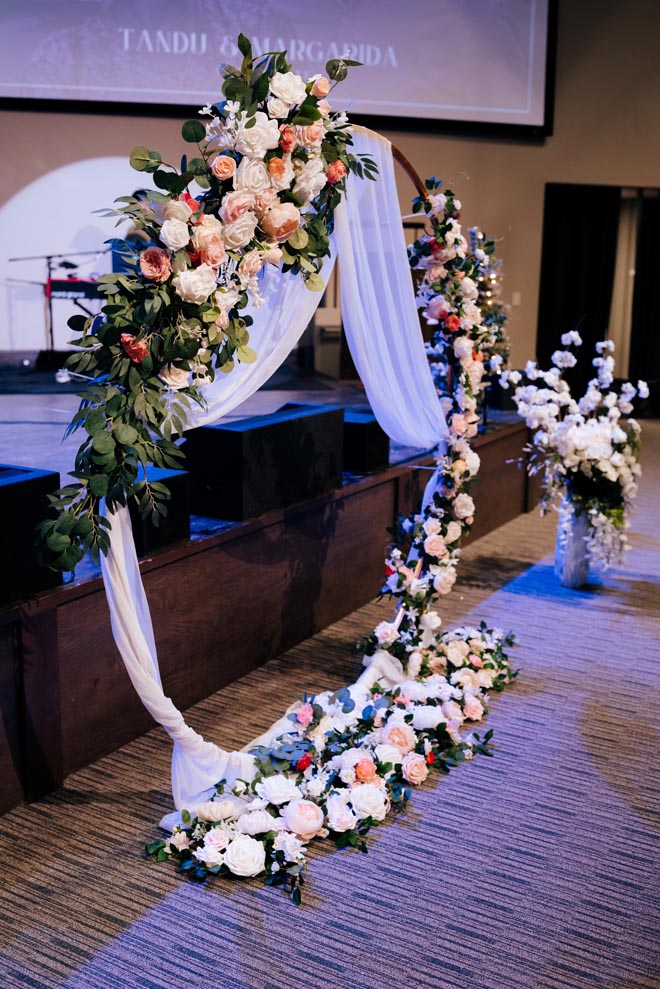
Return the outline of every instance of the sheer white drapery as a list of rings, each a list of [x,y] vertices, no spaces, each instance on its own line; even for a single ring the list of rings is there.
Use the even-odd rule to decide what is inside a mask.
[[[335,247],[342,268],[342,315],[352,353],[369,401],[382,427],[397,442],[424,449],[437,445],[448,433],[444,416],[433,384],[420,333],[395,184],[391,145],[384,138],[361,128],[354,128],[355,151],[371,154],[379,165],[376,183],[348,178],[346,198],[336,213]],[[102,566],[114,637],[132,683],[148,711],[173,739],[172,788],[176,808],[197,804],[219,779],[252,778],[254,761],[246,752],[227,752],[205,740],[191,728],[162,688],[149,609],[141,578],[127,509],[111,514],[110,551]],[[229,376],[220,375],[205,391],[207,406],[191,416],[191,427],[216,421],[249,398],[279,367],[302,334],[320,301],[320,293],[311,293],[300,280],[271,269],[265,274],[262,290],[267,302],[254,312],[251,342],[260,357],[255,365],[239,365]],[[326,281],[335,258],[331,258],[322,271]]]

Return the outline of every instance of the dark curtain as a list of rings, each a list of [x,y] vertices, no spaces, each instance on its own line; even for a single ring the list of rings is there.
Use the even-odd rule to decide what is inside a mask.
[[[620,187],[557,184],[546,184],[537,342],[537,357],[543,370],[549,367],[551,354],[561,346],[560,336],[569,330],[578,329],[585,343],[578,353],[578,366],[565,376],[575,396],[579,397],[594,372],[591,362],[595,343],[605,339],[611,303],[617,244],[620,196]]]
[[[641,202],[636,254],[632,320],[630,360],[630,378],[634,381],[640,378],[649,381],[650,393],[649,408],[644,410],[645,414],[660,414],[660,359],[660,249],[657,244],[660,221],[660,198],[643,198]]]

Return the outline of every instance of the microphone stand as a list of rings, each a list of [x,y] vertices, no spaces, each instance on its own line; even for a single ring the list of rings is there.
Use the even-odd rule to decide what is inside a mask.
[[[10,262],[42,260],[46,262],[47,280],[44,287],[47,302],[46,306],[47,320],[47,336],[49,343],[49,350],[55,351],[54,336],[54,326],[52,302],[50,287],[54,266],[53,261],[60,259],[67,259],[73,257],[96,256],[109,252],[110,248],[103,248],[98,250],[92,251],[57,253],[45,255],[13,257],[7,260]]]

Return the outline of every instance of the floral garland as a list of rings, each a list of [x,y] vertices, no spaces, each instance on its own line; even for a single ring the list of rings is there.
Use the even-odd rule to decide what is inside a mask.
[[[267,263],[302,277],[309,290],[322,291],[321,266],[330,252],[329,238],[348,172],[373,180],[378,169],[371,158],[350,153],[352,141],[346,113],[333,113],[326,97],[356,61],[335,58],[326,65],[327,75],[303,79],[292,71],[284,51],[255,57],[248,39],[241,35],[237,45],[243,56],[241,68],[223,65],[223,100],[200,111],[208,121],[192,120],[183,125],[182,138],[197,148],[195,157],[183,156],[179,169],[163,161],[159,152],[137,146],[130,155],[133,168],[151,174],[157,190],[116,200],[123,205],[104,214],[132,220],[134,234],[147,245],[140,250],[126,240],[113,241],[126,271],[103,276],[98,286],[107,299],[100,318],[71,317],[68,325],[82,336],[72,342],[81,349],[67,360],[67,368],[91,382],[68,431],[83,429],[87,435],[76,456],[74,480],[50,499],[57,516],[40,527],[44,561],[55,570],[72,571],[89,549],[95,561],[109,548],[108,521],[99,511],[102,498],[110,511],[135,497],[142,515],[157,523],[167,512],[168,488],[146,478],[145,467],[180,467],[183,455],[173,439],[183,434],[191,407],[205,405],[201,387],[213,380],[216,372],[229,373],[237,361],[250,364],[258,357],[249,345],[249,304],[260,305],[259,274]],[[193,182],[202,192],[191,193]]]
[[[475,506],[469,491],[478,473],[481,460],[468,441],[477,434],[479,418],[476,411],[484,374],[483,349],[492,344],[492,329],[484,324],[478,304],[477,278],[488,261],[488,252],[478,246],[472,253],[459,223],[461,204],[451,191],[439,192],[441,183],[433,177],[425,182],[429,195],[413,200],[413,212],[425,212],[431,229],[408,248],[411,267],[424,272],[417,293],[417,303],[433,333],[427,347],[435,377],[445,396],[442,400],[449,432],[446,450],[437,460],[434,491],[420,513],[412,514],[400,524],[398,542],[409,545],[407,553],[395,545],[387,561],[387,580],[382,592],[395,597],[400,607],[393,622],[382,622],[364,642],[367,656],[384,649],[397,658],[411,677],[434,672],[437,660],[435,633],[442,621],[432,605],[437,596],[448,594],[454,585],[462,538],[473,524]]]
[[[624,383],[618,392],[612,388],[614,377],[614,345],[610,340],[596,344],[597,356],[592,360],[597,373],[588,383],[585,394],[576,402],[563,373],[577,364],[577,358],[569,349],[557,350],[552,356],[553,368],[542,372],[534,361],[528,362],[524,371],[505,371],[502,375],[502,387],[516,386],[513,397],[519,413],[533,432],[529,473],[543,472],[544,492],[541,507],[543,513],[563,499],[561,530],[565,538],[573,513],[585,514],[588,522],[587,550],[591,563],[604,569],[621,562],[628,545],[626,530],[641,471],[638,461],[641,429],[637,421],[629,417],[635,396],[648,397],[649,391],[646,382]],[[578,347],[583,343],[576,330],[561,336],[563,347]]]
[[[482,315],[482,323],[491,329],[491,343],[483,345],[482,350],[485,364],[491,372],[499,373],[507,367],[510,356],[511,345],[506,326],[509,316],[508,308],[501,300],[502,260],[495,255],[495,241],[487,237],[478,227],[470,227],[469,231],[471,252],[481,260],[480,267],[476,281],[478,293],[476,303]],[[477,251],[483,252],[477,256]],[[482,254],[487,255],[484,260]]]
[[[253,749],[257,771],[253,781],[239,780],[231,787],[222,779],[212,799],[183,812],[170,838],[146,845],[146,853],[160,861],[172,860],[191,879],[202,881],[213,875],[232,877],[262,876],[267,885],[284,887],[299,905],[305,878],[305,847],[314,837],[327,838],[337,846],[367,852],[366,835],[392,812],[404,811],[412,788],[424,782],[432,768],[444,773],[478,753],[489,755],[490,732],[460,736],[463,723],[479,721],[489,711],[487,690],[502,691],[514,676],[504,649],[513,639],[483,625],[480,629],[465,627],[440,636],[433,635],[434,673],[405,680],[393,689],[382,686],[377,680],[367,690],[346,689],[305,699],[289,717],[291,724],[270,746]]]

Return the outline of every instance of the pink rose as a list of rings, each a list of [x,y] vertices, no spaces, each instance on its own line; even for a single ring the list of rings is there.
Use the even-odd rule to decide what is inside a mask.
[[[296,712],[296,719],[303,727],[307,727],[312,721],[314,716],[313,707],[310,702],[306,702],[299,707]]]
[[[320,99],[324,98],[329,94],[331,87],[330,81],[325,76],[319,76],[314,82],[311,89],[311,94]]]
[[[355,768],[356,778],[363,783],[374,782],[376,775],[376,767],[372,759],[368,757],[364,757],[355,764]]]
[[[304,125],[299,128],[299,132],[300,144],[307,148],[313,148],[317,146],[322,142],[324,134],[324,128],[322,123],[318,121],[310,125]]]
[[[214,176],[220,181],[224,181],[232,177],[236,170],[236,163],[234,158],[229,155],[221,154],[214,161],[211,166],[211,170]]]
[[[204,843],[206,846],[210,846],[220,851],[224,850],[228,845],[232,834],[224,827],[220,826],[214,828],[207,833],[204,839]]]
[[[406,723],[389,721],[380,732],[380,743],[394,745],[397,749],[404,754],[411,751],[415,747],[416,741],[416,735],[412,728]]]
[[[480,656],[475,653],[471,653],[468,657],[468,661],[473,667],[478,669],[482,668],[484,664],[483,660]]]
[[[199,253],[201,262],[215,268],[223,264],[227,258],[226,250],[223,241],[218,233],[206,239],[204,244]]]
[[[139,263],[142,274],[148,281],[163,282],[169,278],[171,271],[170,258],[168,252],[155,246],[147,247],[140,255]]]
[[[278,242],[286,241],[300,225],[300,211],[291,203],[283,203],[270,208],[261,221],[261,228],[267,236]]]
[[[319,111],[324,118],[328,117],[331,109],[329,102],[325,98],[318,101],[317,107]]]
[[[418,753],[410,752],[402,759],[402,772],[405,779],[410,783],[414,785],[419,785],[428,777],[428,768],[424,756]]]
[[[466,718],[473,721],[478,721],[483,717],[484,711],[483,705],[481,703],[477,698],[471,695],[466,695],[464,699],[463,711]]]
[[[233,192],[227,194],[224,198],[220,213],[222,220],[226,223],[232,223],[244,214],[251,210],[255,204],[255,197],[249,193],[243,192]]]
[[[430,318],[438,320],[442,319],[449,310],[449,308],[445,299],[441,294],[433,298],[427,309],[427,313]]]
[[[448,551],[442,536],[438,534],[428,536],[424,542],[424,549],[425,553],[438,559],[445,557],[448,553]]]
[[[337,160],[329,164],[327,171],[327,181],[331,184],[336,184],[343,180],[347,173],[346,167],[341,160]]]
[[[288,829],[304,841],[308,841],[315,837],[323,827],[324,821],[323,811],[313,802],[302,799],[294,799],[284,807],[281,815]]]

